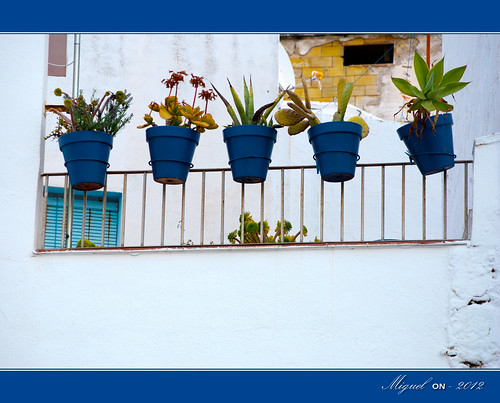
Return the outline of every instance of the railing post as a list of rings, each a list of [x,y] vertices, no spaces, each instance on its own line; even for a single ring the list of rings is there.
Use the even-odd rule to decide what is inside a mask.
[[[284,220],[285,220],[284,215],[284,196],[285,192],[284,187],[284,168],[281,168],[281,200],[280,207],[281,215],[280,213],[281,223],[280,229],[281,237],[281,243],[284,243],[284,227],[285,229]]]
[[[304,167],[301,167],[301,175],[300,196],[300,242],[303,242],[304,236],[303,232],[304,220]]]
[[[161,227],[160,242],[161,246],[164,246],[165,232],[165,225],[166,205],[166,184],[162,184],[162,199],[161,220]]]
[[[106,176],[104,185],[103,194],[102,213],[101,234],[101,247],[104,247],[105,239],[105,234],[106,214],[107,194],[107,176]]]
[[[124,173],[123,179],[122,196],[121,227],[121,247],[125,246],[124,245],[125,231],[126,206],[127,196],[127,173]]]
[[[443,239],[446,240],[447,238],[447,171],[443,171]]]
[[[241,237],[240,235],[241,244],[245,244],[244,231],[244,224],[245,220],[244,213],[245,205],[244,201],[245,195],[245,184],[241,182],[241,190],[240,211],[240,227]]]
[[[225,172],[223,169],[221,172],[221,208],[220,229],[220,245],[224,244],[224,226],[225,204]]]
[[[204,233],[205,211],[205,187],[206,171],[202,172],[201,194],[201,199],[200,228],[200,245],[204,245]]]
[[[402,240],[405,240],[405,192],[406,172],[405,167],[407,166],[403,164],[402,167],[402,189],[401,220],[401,236]]]

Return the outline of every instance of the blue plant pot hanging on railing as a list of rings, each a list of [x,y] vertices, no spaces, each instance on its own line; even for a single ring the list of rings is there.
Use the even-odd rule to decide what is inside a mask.
[[[74,189],[86,191],[98,190],[104,186],[108,164],[109,157],[113,142],[113,136],[107,133],[90,131],[78,131],[64,134],[59,139],[59,148],[63,154],[71,185]]]
[[[453,146],[452,126],[453,122],[452,115],[448,113],[446,114],[440,114],[435,126],[435,130],[432,129],[433,116],[426,120],[426,124],[420,136],[413,132],[409,134],[411,123],[406,124],[397,129],[398,135],[407,147],[410,160],[416,164],[422,175],[429,175],[444,171],[454,167],[454,161],[456,157],[454,153]],[[416,132],[420,133],[422,126],[419,122]]]
[[[241,125],[228,127],[223,130],[223,139],[226,144],[233,180],[239,183],[260,183],[265,181],[266,179],[271,159],[272,150],[277,138],[277,130],[271,127],[260,125]]]
[[[193,166],[192,161],[196,147],[199,143],[200,133],[195,130],[183,127],[175,126],[156,126],[146,129],[146,141],[148,142],[151,159],[149,163],[152,168],[154,180],[159,183],[166,184],[183,184],[187,179],[189,171]]]
[[[352,179],[355,174],[356,164],[359,159],[358,151],[360,142],[362,138],[362,126],[353,122],[336,121],[322,123],[312,126],[308,131],[309,141],[313,148],[317,169],[323,180],[327,182],[344,182]]]

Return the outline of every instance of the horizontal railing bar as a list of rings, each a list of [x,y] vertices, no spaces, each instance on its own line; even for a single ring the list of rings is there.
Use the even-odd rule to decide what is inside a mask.
[[[358,167],[377,167],[386,166],[384,167],[393,166],[410,166],[415,164],[408,162],[389,162],[387,163],[364,163],[355,165]],[[270,166],[268,170],[279,170],[283,169],[287,170],[316,169],[316,165],[296,165],[292,166]],[[108,171],[107,174],[111,175],[130,174],[128,175],[141,174],[151,174],[153,170],[131,170],[129,171]],[[190,169],[190,172],[196,173],[203,172],[220,172],[224,171],[227,172],[231,171],[231,167],[225,168],[196,168]],[[57,172],[53,173],[42,173],[41,176],[62,176],[67,175],[67,172]],[[460,160],[455,162],[455,164],[466,164],[473,163],[473,160]]]
[[[45,252],[87,251],[91,253],[97,251],[112,251],[133,250],[143,251],[154,249],[206,249],[229,248],[274,247],[308,247],[312,246],[323,247],[327,246],[382,245],[412,244],[419,245],[433,245],[460,243],[467,241],[463,239],[427,239],[425,240],[386,240],[364,241],[352,241],[336,242],[332,241],[314,242],[256,243],[234,244],[206,244],[202,245],[190,244],[179,245],[174,244],[170,245],[155,245],[145,246],[109,247],[76,248],[38,249],[34,252],[46,253]]]

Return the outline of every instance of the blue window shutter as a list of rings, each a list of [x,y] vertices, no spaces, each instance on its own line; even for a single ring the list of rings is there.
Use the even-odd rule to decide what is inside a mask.
[[[121,193],[107,191],[104,236],[104,244],[101,245],[102,221],[103,192],[94,191],[92,192],[87,192],[87,198],[85,224],[85,238],[99,246],[108,247],[114,247],[119,245],[119,222],[121,202]],[[63,211],[63,188],[49,187],[48,207],[45,243],[45,248],[61,248],[61,238]],[[72,227],[72,243],[71,247],[76,247],[77,243],[81,239],[82,224],[83,192],[74,191],[74,201]]]

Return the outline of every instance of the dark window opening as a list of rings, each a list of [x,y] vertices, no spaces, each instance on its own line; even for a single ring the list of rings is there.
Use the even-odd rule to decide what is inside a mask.
[[[344,66],[372,64],[379,63],[394,63],[394,46],[391,44],[383,44],[381,45],[370,45],[348,46],[344,46]]]

